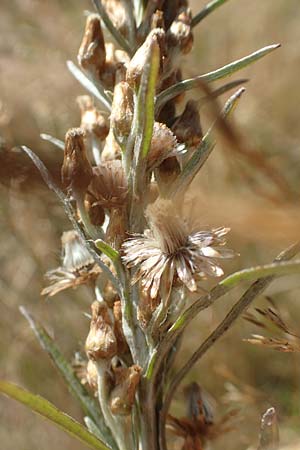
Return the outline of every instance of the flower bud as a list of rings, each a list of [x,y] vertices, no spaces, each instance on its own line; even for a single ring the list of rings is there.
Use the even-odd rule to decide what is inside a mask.
[[[185,54],[189,53],[191,51],[193,43],[193,37],[192,30],[191,26],[192,16],[190,8],[183,8],[178,15],[171,25],[170,29],[168,31],[166,36],[167,44],[169,48],[175,48],[181,52]]]
[[[103,70],[100,75],[100,79],[103,85],[106,89],[113,90],[115,85],[116,79],[116,74],[120,67],[125,65],[125,64],[129,63],[129,58],[126,52],[122,50],[116,49],[113,43],[105,43],[106,55],[106,59],[105,66]]]
[[[117,354],[117,341],[113,329],[113,322],[107,306],[105,302],[101,302],[95,301],[92,305],[92,316],[89,333],[87,337],[85,347],[88,358],[94,361],[98,361],[100,359],[110,359]]]
[[[99,74],[104,67],[106,56],[103,33],[102,34],[101,23],[97,15],[92,14],[87,17],[85,32],[79,49],[78,56],[78,61],[81,67],[86,70]]]
[[[97,110],[91,97],[87,95],[77,97],[77,102],[79,106],[81,113],[81,123],[80,127],[88,133],[96,135],[100,140],[104,140],[107,136],[109,131],[109,126],[105,116],[98,110]]]
[[[86,154],[86,150],[84,140],[84,131],[80,128],[72,128],[66,133],[65,142],[64,158],[61,173],[63,186],[75,192],[84,192],[87,188],[92,177],[92,168]]]
[[[201,126],[200,121],[199,109],[196,101],[191,100],[188,101],[184,110],[182,114],[177,119],[172,126],[172,130],[175,134],[177,138],[180,143],[184,143],[188,147],[195,147],[199,145],[202,139],[203,135]]]
[[[96,198],[92,195],[88,193],[85,197],[84,204],[86,210],[88,214],[91,224],[97,226],[102,226],[104,222],[105,218],[105,213],[103,207],[97,203]]]
[[[133,116],[134,103],[133,96],[133,92],[131,88],[127,82],[123,81],[115,85],[114,94],[112,108],[110,119],[110,123],[111,127],[116,135],[121,138],[129,135],[131,128]]]
[[[121,161],[117,160],[111,160],[113,161],[108,161],[99,165],[93,169],[93,177],[88,191],[95,197],[98,204],[107,209],[118,208],[122,208],[125,204],[128,189],[126,176]]]
[[[116,415],[126,415],[130,414],[134,401],[136,391],[141,375],[141,369],[138,365],[134,365],[128,368],[121,367],[115,368],[116,386],[112,391],[110,397],[110,408],[112,413]]]
[[[142,46],[138,48],[138,49],[132,58],[127,67],[127,71],[126,78],[127,82],[133,87],[137,87],[140,82],[141,76],[148,61],[150,53],[155,45],[159,45],[160,52],[161,64],[165,55],[165,33],[163,29],[157,28],[151,31],[144,42]]]

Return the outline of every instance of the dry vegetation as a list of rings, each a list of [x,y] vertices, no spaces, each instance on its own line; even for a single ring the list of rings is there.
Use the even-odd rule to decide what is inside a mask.
[[[185,63],[185,75],[192,76],[222,65],[269,43],[282,42],[282,48],[243,72],[242,76],[251,79],[234,119],[234,127],[241,136],[244,147],[261,152],[288,184],[288,192],[274,192],[269,179],[259,170],[245,161],[220,133],[219,143],[207,165],[193,184],[186,207],[192,212],[195,222],[212,225],[226,224],[232,227],[230,246],[238,250],[241,256],[225,268],[229,270],[270,261],[282,248],[299,238],[300,215],[299,210],[300,140],[299,115],[300,91],[298,87],[298,75],[300,71],[299,34],[300,9],[298,0],[232,0],[201,25],[195,34],[195,50]],[[19,304],[26,304],[45,324],[49,332],[57,338],[69,358],[78,345],[78,336],[86,336],[89,324],[83,313],[87,309],[85,288],[61,294],[52,300],[40,299],[40,292],[44,285],[43,274],[57,263],[60,234],[68,224],[55,198],[43,185],[34,169],[18,153],[7,165],[4,143],[0,155],[1,242],[0,307],[0,360],[1,374],[43,395],[79,419],[80,414],[62,382],[34,339],[18,309]],[[0,27],[0,134],[9,147],[25,144],[34,149],[47,163],[54,175],[59,173],[62,156],[56,148],[40,140],[39,133],[44,132],[62,138],[66,129],[79,124],[79,112],[74,99],[83,91],[66,69],[65,60],[73,58],[79,46],[84,22],[83,9],[90,8],[90,2],[25,0],[3,1],[1,6]],[[213,397],[217,410],[221,416],[229,404],[239,409],[234,426],[240,432],[219,439],[214,448],[245,449],[256,444],[260,414],[271,404],[278,409],[282,443],[292,445],[300,438],[299,425],[300,366],[298,353],[278,353],[273,350],[252,346],[242,340],[259,330],[251,323],[241,320],[238,325],[212,349],[191,374]],[[53,448],[82,448],[69,438],[7,399],[0,398],[0,439],[3,450],[49,450]],[[276,303],[290,326],[299,333],[300,309],[299,305],[300,283],[299,276],[275,282],[267,293]],[[234,299],[229,296],[194,322],[190,328],[181,355],[191,354],[197,342],[212,330]],[[197,0],[192,4],[195,12],[206,2]],[[182,398],[178,398],[173,410],[181,412]],[[256,304],[264,305],[265,299],[259,298]]]

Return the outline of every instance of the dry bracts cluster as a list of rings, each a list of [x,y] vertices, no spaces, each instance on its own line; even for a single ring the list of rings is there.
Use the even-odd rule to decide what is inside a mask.
[[[184,377],[201,356],[227,331],[237,318],[271,280],[273,276],[299,270],[299,262],[286,262],[300,250],[297,245],[280,255],[275,263],[235,273],[220,281],[226,269],[226,260],[234,257],[235,252],[227,247],[225,238],[229,229],[222,224],[218,227],[206,223],[205,211],[199,211],[200,227],[192,228],[185,210],[185,193],[215,147],[214,132],[219,123],[224,121],[235,107],[246,89],[240,88],[228,99],[222,110],[214,108],[218,116],[207,130],[202,129],[199,110],[204,102],[215,103],[215,98],[240,85],[243,80],[236,80],[211,91],[209,83],[222,79],[273,51],[277,45],[266,47],[216,70],[184,81],[180,58],[192,50],[194,40],[193,28],[226,1],[212,0],[194,17],[187,0],[93,0],[94,13],[87,13],[85,29],[77,56],[79,67],[69,60],[68,68],[86,90],[77,100],[81,115],[79,123],[71,124],[65,136],[65,143],[45,135],[53,143],[65,149],[61,170],[63,190],[56,186],[44,165],[30,149],[23,147],[40,171],[44,179],[60,199],[75,230],[63,233],[61,265],[47,274],[50,284],[42,293],[51,297],[70,287],[88,286],[87,304],[92,292],[91,313],[88,303],[85,312],[91,322],[84,346],[86,357],[82,357],[76,370],[69,366],[50,337],[27,313],[23,311],[40,340],[60,369],[83,407],[88,431],[73,424],[71,432],[94,449],[131,450],[170,450],[166,437],[167,423],[183,450],[204,450],[207,442],[230,430],[227,417],[215,422],[199,386],[195,383],[189,387],[187,397],[188,415],[180,419],[168,414],[173,395]],[[258,276],[264,277],[260,283],[250,288],[225,319],[177,373],[174,367],[175,355],[179,350],[186,327],[196,315],[221,297],[243,279],[252,280]],[[289,336],[294,336],[272,310],[258,313],[272,321]],[[280,344],[257,336],[251,339],[274,348]],[[195,98],[191,101],[185,92],[198,87]]]

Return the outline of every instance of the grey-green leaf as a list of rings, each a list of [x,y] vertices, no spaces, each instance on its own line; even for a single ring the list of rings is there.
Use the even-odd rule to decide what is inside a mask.
[[[102,440],[103,440],[113,448],[117,448],[109,429],[108,429],[100,412],[98,403],[93,399],[75,375],[73,370],[62,354],[53,340],[46,331],[32,316],[26,309],[23,305],[19,309],[28,322],[31,328],[35,334],[42,348],[46,351],[57,368],[63,377],[67,385],[74,397],[78,399],[84,412],[96,423],[100,431]]]
[[[87,429],[74,419],[54,406],[52,403],[40,396],[32,393],[12,383],[2,380],[0,383],[0,392],[18,401],[28,407],[33,411],[43,416],[88,447],[95,450],[110,450],[107,446],[87,430]]]

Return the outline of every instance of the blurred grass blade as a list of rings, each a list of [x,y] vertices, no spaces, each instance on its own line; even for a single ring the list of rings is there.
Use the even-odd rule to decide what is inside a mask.
[[[110,450],[107,446],[92,434],[77,421],[65,413],[61,411],[48,401],[42,397],[34,394],[12,383],[4,381],[0,381],[0,392],[16,400],[30,408],[30,409],[46,418],[72,436],[94,450]]]
[[[216,9],[228,1],[229,0],[212,0],[198,13],[193,17],[191,25],[193,27],[200,23],[201,21]]]
[[[50,189],[55,192],[59,199],[62,203],[67,216],[80,237],[94,258],[96,262],[103,271],[107,276],[116,288],[119,293],[120,287],[118,281],[108,267],[102,260],[101,258],[95,250],[93,245],[87,240],[86,241],[85,235],[82,229],[79,225],[76,219],[74,210],[67,196],[63,192],[56,184],[52,178],[47,168],[40,159],[32,150],[25,146],[19,147],[26,153],[35,165],[39,171],[43,179],[49,188]]]
[[[242,281],[252,281],[256,279],[271,276],[281,276],[293,274],[300,272],[300,260],[296,260],[291,262],[277,262],[260,266],[248,268],[237,272],[227,277],[218,284],[228,287],[233,287],[238,284]]]
[[[128,54],[132,56],[133,52],[128,42],[127,41],[117,29],[112,22],[109,17],[104,6],[102,4],[101,0],[92,0],[93,3],[95,8],[99,14],[108,31],[110,32],[112,36],[121,48],[127,52]]]
[[[261,421],[260,440],[258,450],[279,450],[279,432],[277,420],[277,416],[275,408],[271,407],[263,414]]]
[[[21,306],[20,310],[22,314],[26,319],[37,338],[41,346],[48,354],[63,377],[72,394],[78,399],[85,413],[89,415],[98,426],[101,434],[100,438],[113,448],[117,448],[112,437],[109,429],[108,429],[100,412],[98,403],[93,399],[75,375],[71,365],[66,360],[58,348],[53,340],[46,331],[32,316],[26,309],[25,307]]]
[[[196,77],[191,79],[184,80],[180,82],[175,84],[162,92],[157,96],[156,107],[159,108],[167,102],[173,98],[181,93],[191,89],[199,87],[199,82],[204,82],[209,83],[226,77],[244,68],[265,56],[276,49],[280,47],[280,44],[275,44],[263,48],[241,59],[237,60],[214,71]]]
[[[42,133],[41,132],[40,136],[42,139],[51,143],[62,150],[64,150],[65,145],[64,142],[59,139],[56,138],[48,134]]]
[[[111,111],[111,100],[107,95],[103,87],[100,87],[100,83],[98,82],[98,86],[95,85],[92,80],[85,75],[71,60],[67,61],[67,66],[69,70],[79,83],[94,96],[101,101],[108,111]]]
[[[175,197],[177,195],[183,192],[188,187],[207,159],[211,153],[215,145],[215,141],[212,139],[212,135],[217,126],[218,118],[213,126],[212,125],[203,138],[201,144],[190,159],[183,168],[181,173],[175,181],[170,187],[169,192],[169,196]],[[223,119],[227,117],[233,110],[237,104],[241,96],[245,92],[245,88],[240,88],[237,92],[230,97],[226,103],[222,111],[221,115]]]

